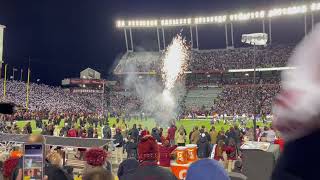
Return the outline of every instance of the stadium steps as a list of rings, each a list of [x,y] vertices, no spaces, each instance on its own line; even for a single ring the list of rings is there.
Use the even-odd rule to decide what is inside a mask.
[[[214,88],[205,89],[201,88],[193,89],[188,91],[186,99],[185,98],[186,106],[187,108],[196,107],[200,108],[203,106],[207,107],[205,108],[210,108],[214,103],[214,101],[219,95],[222,91],[222,88],[216,87]]]

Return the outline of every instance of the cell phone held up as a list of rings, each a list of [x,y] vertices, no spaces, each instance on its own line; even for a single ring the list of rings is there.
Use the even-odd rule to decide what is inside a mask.
[[[44,145],[42,144],[24,144],[24,153],[25,151],[23,158],[23,180],[43,180],[44,172]]]

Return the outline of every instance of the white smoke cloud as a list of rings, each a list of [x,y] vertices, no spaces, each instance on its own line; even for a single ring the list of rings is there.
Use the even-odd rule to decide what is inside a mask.
[[[185,95],[185,87],[183,79],[181,77],[185,68],[188,55],[186,47],[185,42],[180,36],[176,36],[173,40],[172,44],[168,48],[165,55],[164,54],[164,59],[159,59],[162,63],[162,72],[165,74],[162,74],[162,81],[159,81],[156,76],[143,76],[132,73],[128,75],[125,81],[125,87],[133,91],[138,97],[142,102],[142,111],[147,114],[151,115],[156,121],[160,125],[164,127],[170,125],[171,121],[175,119],[179,114],[179,103]],[[138,72],[137,68],[134,63],[129,63],[125,69],[129,72]]]

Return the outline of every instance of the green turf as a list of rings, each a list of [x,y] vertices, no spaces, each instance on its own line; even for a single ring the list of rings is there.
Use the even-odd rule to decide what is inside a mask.
[[[199,126],[197,127],[205,126],[208,130],[211,129],[210,120],[208,119],[197,120],[193,120],[185,119],[186,120],[177,121],[176,124],[178,128],[182,125],[183,125],[187,132],[188,135],[194,126]],[[154,126],[155,128],[156,124],[154,120],[150,119],[146,120],[132,120],[125,123],[128,125],[128,128],[132,128],[133,124],[140,124],[144,127],[148,128],[149,132]],[[219,124],[215,124],[214,126],[219,132],[223,127],[225,131],[226,130],[230,128],[230,124],[225,125],[221,120]],[[36,129],[34,120],[31,120],[31,125],[33,129],[33,134],[37,134],[41,133],[41,129]],[[18,121],[17,123],[18,127],[23,128],[28,121]],[[116,124],[116,118],[109,118],[109,123],[111,127],[114,123],[116,126],[120,126]],[[250,121],[247,123],[247,127],[253,127],[253,123],[254,122]],[[64,121],[63,119],[60,123],[59,128],[62,128],[64,125]],[[101,134],[101,128],[102,127],[98,126],[98,131],[99,137]],[[169,127],[165,127],[162,123],[162,125],[160,124],[164,129],[166,135],[166,129]],[[262,122],[257,122],[258,125],[263,126]],[[47,122],[47,119],[43,121]]]

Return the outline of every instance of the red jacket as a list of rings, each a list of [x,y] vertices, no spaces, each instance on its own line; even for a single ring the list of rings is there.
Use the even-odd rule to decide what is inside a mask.
[[[168,137],[170,140],[174,140],[175,139],[175,135],[176,129],[175,127],[170,127],[168,130]]]
[[[69,130],[67,135],[69,136],[67,137],[77,137],[77,131],[75,129],[71,129]]]
[[[159,155],[160,153],[159,161],[159,165],[165,167],[170,167],[171,153],[175,150],[177,146],[168,147],[162,146],[164,145],[159,145]]]
[[[285,144],[283,139],[282,138],[278,138],[280,139],[275,140],[274,144],[278,144],[280,148],[281,153],[282,152],[284,148],[284,144]]]
[[[228,146],[225,148],[225,152],[226,150],[228,160],[237,160],[237,151],[235,146]]]

